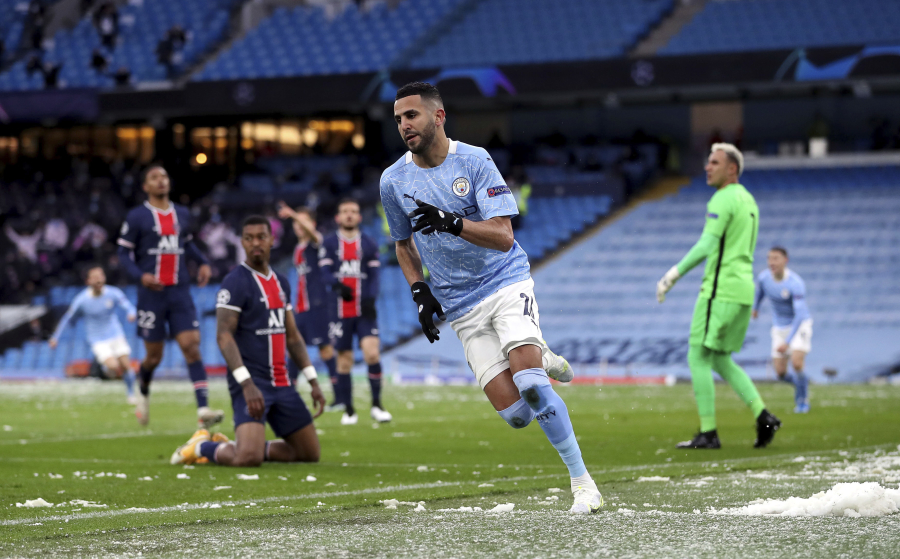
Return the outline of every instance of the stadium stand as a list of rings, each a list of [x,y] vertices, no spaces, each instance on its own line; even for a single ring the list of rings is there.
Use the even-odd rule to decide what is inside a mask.
[[[648,0],[637,2],[622,2],[614,0],[576,0],[563,3],[550,0],[485,0],[449,29],[442,30],[440,37],[413,60],[411,67],[418,68],[471,65],[538,63],[576,60],[610,58],[623,55],[672,9],[673,0]]]
[[[280,7],[257,27],[206,66],[195,80],[218,80],[244,78],[266,78],[375,71],[386,68],[399,53],[411,45],[465,0],[405,0],[403,11],[389,8],[383,3],[375,4],[371,9],[361,12],[353,2],[348,3],[345,9],[333,19],[328,19],[324,8],[319,6]],[[411,20],[405,16],[411,13],[416,16]]]
[[[852,2],[837,0],[715,0],[707,3],[703,10],[676,35],[658,54],[675,55],[826,46],[892,44],[897,44],[897,30],[900,25],[900,3],[880,0],[859,0]]]
[[[229,11],[240,0],[184,0],[177,2],[162,0],[145,0],[139,3],[129,3],[118,10],[119,31],[117,44],[111,49],[103,47],[91,13],[86,14],[72,30],[62,29],[54,35],[42,57],[43,61],[61,64],[58,87],[112,87],[115,83],[113,75],[119,68],[127,68],[134,81],[141,82],[164,80],[188,67],[226,37],[228,29]],[[28,72],[26,60],[21,59],[0,76],[0,90],[31,90],[44,88],[44,80],[39,72]],[[173,26],[180,26],[188,35],[183,49],[176,49],[171,71],[158,61],[157,50],[159,43]],[[91,68],[92,53],[98,48],[108,59],[108,69],[102,73]],[[13,30],[6,32],[6,40],[11,42]]]
[[[749,171],[741,178],[757,199],[762,219],[753,270],[763,271],[770,246],[786,246],[790,254],[790,267],[805,279],[815,330],[808,370],[819,381],[824,366],[837,368],[844,381],[864,378],[863,369],[891,361],[900,331],[900,296],[893,292],[900,270],[900,169],[892,167]],[[660,276],[683,256],[699,237],[706,205],[713,191],[699,178],[676,195],[640,205],[534,273],[544,335],[552,347],[589,374],[596,374],[601,361],[623,368],[628,364],[631,374],[687,374],[685,357],[687,333],[703,270],[699,266],[679,282],[661,306],[655,299],[655,285]],[[769,353],[770,305],[764,304],[759,319],[751,325],[744,351],[737,357],[754,377],[764,376]],[[453,335],[431,347],[421,339],[388,353],[386,360],[436,359],[443,363],[458,362],[462,351]],[[466,364],[444,367],[452,376]]]

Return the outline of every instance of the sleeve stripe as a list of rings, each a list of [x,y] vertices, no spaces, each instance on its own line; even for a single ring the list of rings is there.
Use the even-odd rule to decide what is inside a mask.
[[[239,313],[242,312],[242,308],[225,304],[217,304],[216,308],[222,308],[234,311]]]
[[[135,244],[120,238],[117,242],[118,245],[128,248],[133,249],[135,248]]]
[[[333,260],[331,259],[321,259],[320,258],[319,263],[320,266],[329,265],[333,264]]]

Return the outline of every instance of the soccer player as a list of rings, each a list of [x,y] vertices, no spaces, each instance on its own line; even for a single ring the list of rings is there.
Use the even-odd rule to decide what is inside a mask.
[[[128,212],[118,240],[120,260],[131,276],[138,281],[137,322],[138,334],[144,341],[146,356],[140,367],[140,391],[136,412],[139,423],[145,426],[149,421],[149,390],[154,370],[162,361],[167,324],[169,335],[175,338],[184,356],[195,392],[198,422],[204,429],[220,422],[225,414],[221,411],[208,408],[208,388],[206,371],[201,359],[197,314],[190,292],[186,256],[198,263],[197,282],[202,287],[207,284],[212,272],[207,260],[192,241],[189,209],[171,202],[169,197],[171,186],[168,174],[162,166],[150,165],[142,174],[142,187],[149,200]]]
[[[773,247],[768,254],[768,269],[759,274],[757,292],[752,317],[757,319],[759,306],[766,296],[771,300],[773,309],[773,325],[771,329],[773,366],[780,379],[789,382],[795,386],[795,413],[809,413],[808,378],[804,373],[805,356],[811,351],[812,328],[812,320],[805,298],[806,290],[804,281],[799,275],[786,267],[789,260],[787,250],[782,247]],[[795,379],[788,375],[788,357],[796,373]]]
[[[217,297],[217,342],[230,372],[228,381],[233,407],[236,443],[232,443],[220,433],[211,437],[207,429],[200,429],[172,455],[170,462],[176,464],[210,463],[239,467],[258,466],[264,461],[291,462],[318,462],[320,447],[312,416],[298,393],[286,367],[286,350],[302,370],[302,374],[310,383],[318,417],[324,409],[325,400],[317,381],[317,373],[310,363],[305,343],[296,326],[290,301],[290,288],[286,279],[269,267],[269,260],[274,238],[268,220],[262,216],[250,216],[242,222],[241,241],[248,258],[225,277]],[[265,441],[265,423],[269,424],[279,440]]]
[[[89,286],[77,295],[60,321],[49,342],[50,349],[56,349],[59,337],[73,318],[83,316],[85,320],[87,340],[95,357],[102,367],[106,378],[124,378],[129,405],[137,403],[134,393],[135,372],[131,369],[130,356],[131,349],[126,339],[120,322],[115,313],[116,306],[123,309],[129,322],[134,322],[136,318],[136,309],[118,287],[107,286],[105,272],[101,266],[94,266],[87,270],[86,285]]]
[[[335,219],[339,227],[338,231],[325,238],[319,254],[319,264],[324,282],[332,287],[335,321],[328,326],[330,335],[338,352],[337,363],[336,401],[345,405],[345,411],[341,419],[341,425],[355,425],[359,421],[352,400],[351,370],[354,362],[353,337],[357,337],[367,366],[372,400],[370,415],[376,422],[390,422],[393,416],[384,409],[381,400],[382,376],[376,306],[376,298],[378,294],[380,265],[378,247],[375,241],[360,231],[359,226],[362,220],[359,203],[351,199],[345,199],[339,202]]]
[[[316,227],[316,222],[310,210],[303,208],[293,209],[281,202],[278,209],[278,214],[281,219],[291,219],[294,231],[298,239],[298,244],[293,255],[293,261],[297,274],[297,289],[293,305],[296,325],[307,346],[314,346],[318,347],[320,357],[326,365],[332,386],[336,386],[337,378],[336,357],[328,335],[328,314],[326,289],[318,263],[318,253],[322,245],[323,237]],[[289,373],[293,379],[298,378],[299,369],[293,359],[289,364]],[[338,408],[334,403],[328,408]]]
[[[569,511],[582,514],[597,512],[603,505],[602,497],[584,464],[565,403],[553,389],[550,378],[568,381],[572,378],[567,362],[550,353],[542,337],[528,258],[514,238],[510,218],[517,213],[515,200],[486,150],[448,139],[445,129],[446,114],[438,88],[426,83],[413,82],[398,89],[393,110],[400,134],[409,151],[381,175],[381,195],[400,264],[411,289],[423,331],[431,343],[440,338],[432,315],[449,320],[464,348],[465,357],[490,402],[503,420],[516,429],[522,429],[535,419],[568,468],[575,502]],[[435,292],[424,282],[422,261],[429,268]],[[551,359],[556,363],[549,375],[545,368]]]
[[[754,198],[738,180],[743,170],[743,155],[733,144],[714,143],[705,168],[707,184],[717,190],[707,205],[706,223],[700,239],[681,261],[670,269],[657,284],[657,298],[660,303],[664,302],[666,294],[680,278],[705,259],[706,266],[701,289],[696,304],[690,331],[688,359],[700,420],[700,431],[692,440],[679,443],[678,448],[703,448],[718,449],[721,445],[716,428],[713,370],[729,383],[753,413],[756,420],[757,438],[753,447],[762,448],[770,443],[781,422],[768,411],[754,384],[742,368],[733,361],[731,353],[741,350],[749,323],[754,294],[754,285],[752,267],[759,226],[759,211]]]

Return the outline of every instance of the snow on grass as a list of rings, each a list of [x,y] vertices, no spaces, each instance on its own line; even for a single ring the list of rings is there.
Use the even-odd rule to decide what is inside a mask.
[[[257,474],[237,474],[236,477],[239,480],[259,480],[259,475]]]
[[[641,476],[635,481],[640,482],[666,482],[670,481],[670,477],[658,476]]]
[[[31,500],[26,500],[25,503],[20,503],[16,502],[16,507],[19,508],[23,507],[30,508],[53,507],[53,503],[48,502],[42,498],[38,498]]]
[[[837,484],[830,490],[817,493],[809,498],[791,497],[785,500],[771,499],[764,500],[758,499],[745,506],[734,509],[709,510],[714,514],[728,514],[749,516],[776,515],[791,517],[811,516],[858,517],[875,517],[893,514],[900,512],[900,489],[888,489],[875,482],[851,482]]]

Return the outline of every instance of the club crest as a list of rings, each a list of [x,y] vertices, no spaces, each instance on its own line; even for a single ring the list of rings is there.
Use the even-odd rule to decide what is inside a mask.
[[[454,180],[452,184],[452,189],[454,194],[460,197],[466,196],[470,191],[470,184],[468,179],[464,177],[461,177]]]

